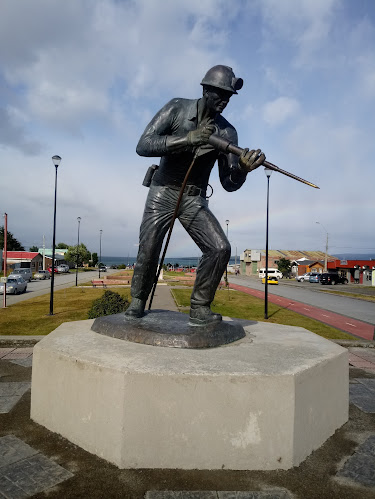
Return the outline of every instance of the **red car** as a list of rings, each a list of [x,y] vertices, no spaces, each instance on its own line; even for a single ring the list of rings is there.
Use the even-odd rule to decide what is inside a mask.
[[[48,270],[51,275],[52,272],[52,267],[49,267]],[[55,273],[59,272],[57,271],[57,267],[54,267],[54,273]]]

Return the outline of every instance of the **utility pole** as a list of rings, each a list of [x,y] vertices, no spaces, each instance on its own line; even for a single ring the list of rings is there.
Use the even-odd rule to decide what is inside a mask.
[[[45,270],[45,235],[43,235],[43,270]]]
[[[7,213],[5,213],[4,216],[4,281],[3,304],[3,308],[6,308],[6,291],[7,271]]]

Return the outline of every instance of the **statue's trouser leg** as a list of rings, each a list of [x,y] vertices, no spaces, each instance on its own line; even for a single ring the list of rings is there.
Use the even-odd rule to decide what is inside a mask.
[[[181,223],[201,250],[203,254],[198,267],[194,286],[191,298],[191,306],[209,306],[213,300],[218,286],[228,263],[231,253],[231,248],[222,228],[216,218],[209,209],[207,199],[197,196],[188,198],[184,206],[184,210],[179,217]]]
[[[140,229],[139,246],[138,254],[133,276],[131,288],[131,296],[146,301],[151,290],[156,273],[163,240],[171,222],[178,197],[178,192],[165,187],[155,186],[150,186],[149,193],[146,202],[142,221]]]
[[[207,200],[200,196],[191,196],[183,195],[178,216],[181,223],[201,250],[203,254],[198,267],[195,283],[191,299],[191,305],[209,306],[213,300],[215,293],[230,257],[230,245],[219,223],[209,209]],[[179,194],[178,190],[173,190],[167,187],[151,186],[144,211],[140,232],[140,244],[132,282],[131,296],[146,301],[152,288],[164,237],[170,225]]]

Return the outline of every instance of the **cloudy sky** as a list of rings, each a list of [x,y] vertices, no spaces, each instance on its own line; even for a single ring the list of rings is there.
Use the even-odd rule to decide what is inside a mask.
[[[80,237],[91,251],[99,251],[99,232],[102,228],[102,255],[113,256],[136,255],[139,226],[147,191],[141,184],[149,164],[157,160],[137,156],[135,146],[148,121],[172,97],[198,98],[201,94],[200,80],[212,65],[227,64],[244,80],[244,87],[231,101],[223,114],[237,129],[241,147],[262,148],[268,160],[320,186],[319,191],[275,172],[270,179],[270,249],[324,250],[327,230],[330,254],[350,252],[374,253],[375,173],[375,3],[371,0],[75,0],[2,0],[0,22],[0,213],[8,212],[8,229],[27,247],[41,244],[45,234],[47,247],[52,246],[54,178],[53,154],[63,157],[58,172],[56,242],[77,243],[77,216],[82,217]],[[226,231],[225,220],[229,219],[229,236],[233,252],[265,247],[266,197],[267,180],[262,167],[250,174],[242,189],[230,194],[221,187],[215,166],[210,182],[215,190],[209,205]],[[199,251],[178,223],[167,256],[197,256]]]

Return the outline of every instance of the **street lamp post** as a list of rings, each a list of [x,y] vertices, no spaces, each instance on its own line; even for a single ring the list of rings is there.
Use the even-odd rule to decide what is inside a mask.
[[[51,158],[55,167],[55,180],[54,203],[54,210],[53,233],[52,256],[52,270],[51,281],[50,304],[50,310],[49,315],[53,315],[53,310],[54,288],[55,266],[55,247],[56,225],[56,207],[57,185],[57,170],[59,165],[61,161],[61,156],[56,155]]]
[[[264,318],[268,320],[268,244],[269,222],[269,180],[272,173],[272,170],[265,168],[264,171],[267,178],[267,200],[266,223],[266,255],[265,270],[266,268],[265,275],[265,303]]]
[[[100,280],[100,275],[101,259],[101,246],[102,234],[103,230],[101,228],[100,233],[100,245],[99,260],[99,278]]]
[[[229,220],[225,220],[226,226],[226,234],[228,240],[228,230]],[[225,285],[228,286],[227,270],[227,266],[226,265],[225,278]]]
[[[325,258],[324,271],[327,272],[328,266],[328,232],[326,228],[325,228],[323,224],[317,221],[316,224],[317,224],[321,225],[324,230],[325,230],[326,234],[326,243],[325,254]]]
[[[79,240],[80,230],[80,225],[81,217],[77,217],[78,225],[78,230],[77,247],[76,265],[76,287],[78,284],[78,274],[79,256],[79,244],[80,238]]]

